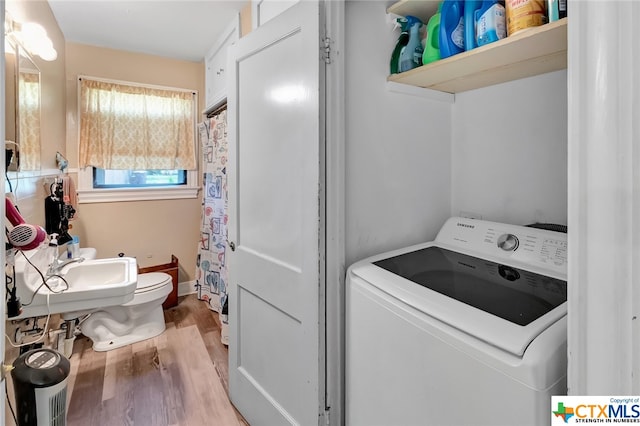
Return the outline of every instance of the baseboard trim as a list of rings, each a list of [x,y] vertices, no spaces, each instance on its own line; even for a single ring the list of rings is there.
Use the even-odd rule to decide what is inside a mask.
[[[196,293],[196,282],[195,280],[191,280],[191,281],[182,282],[178,283],[178,296],[184,296],[190,294]]]

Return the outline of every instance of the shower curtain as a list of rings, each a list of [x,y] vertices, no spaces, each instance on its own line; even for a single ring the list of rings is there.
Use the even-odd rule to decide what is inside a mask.
[[[227,237],[227,206],[228,202],[226,166],[227,156],[227,114],[226,109],[215,114],[199,125],[202,152],[203,156],[203,188],[201,222],[201,235],[198,247],[196,279],[196,286],[198,298],[206,302],[211,310],[219,312],[222,326],[221,333],[221,342],[228,345],[227,292],[227,274],[225,253]]]

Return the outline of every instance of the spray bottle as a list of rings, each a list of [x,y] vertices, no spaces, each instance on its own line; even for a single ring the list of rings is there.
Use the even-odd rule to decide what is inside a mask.
[[[399,60],[399,72],[405,72],[422,65],[422,57],[423,51],[422,42],[420,36],[420,30],[422,23],[419,19],[414,16],[408,16],[405,18],[407,21],[407,26],[409,29],[409,40],[406,46],[401,50]]]
[[[408,20],[403,17],[396,19],[394,30],[400,25],[401,31],[397,43],[392,53],[390,64],[390,74],[394,74],[398,73],[399,66],[399,62],[400,54],[402,50],[408,43],[409,39],[409,35]]]

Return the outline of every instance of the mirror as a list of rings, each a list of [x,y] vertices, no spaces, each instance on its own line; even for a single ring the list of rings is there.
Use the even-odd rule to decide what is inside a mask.
[[[40,114],[41,96],[40,71],[31,58],[18,44],[7,38],[5,44],[5,125],[5,131],[6,149],[14,151],[11,153],[7,152],[7,156],[12,155],[11,163],[7,160],[7,171],[19,171],[40,170]]]

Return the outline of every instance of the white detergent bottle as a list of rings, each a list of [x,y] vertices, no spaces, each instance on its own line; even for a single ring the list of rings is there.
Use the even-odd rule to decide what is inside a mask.
[[[477,45],[482,46],[497,41],[506,37],[507,35],[505,15],[506,15],[505,8],[496,0],[485,0],[480,9],[475,12],[476,22],[476,37]]]

